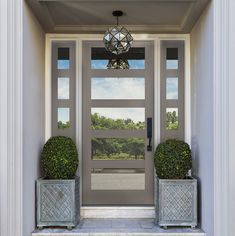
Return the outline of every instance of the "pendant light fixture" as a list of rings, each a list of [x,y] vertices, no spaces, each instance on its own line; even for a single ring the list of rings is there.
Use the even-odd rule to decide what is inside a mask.
[[[128,52],[129,48],[130,49],[133,38],[128,30],[124,27],[119,25],[119,17],[123,15],[123,12],[117,10],[112,13],[117,19],[117,25],[108,29],[105,33],[103,39],[103,40],[106,50],[112,53],[117,55]]]
[[[114,59],[110,59],[107,66],[107,69],[129,69],[129,64],[127,59],[123,59],[119,58],[115,59],[114,57]]]

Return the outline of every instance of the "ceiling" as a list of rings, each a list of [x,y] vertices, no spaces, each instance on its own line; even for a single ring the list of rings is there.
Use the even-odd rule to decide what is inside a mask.
[[[106,30],[108,26],[112,26],[116,23],[116,19],[112,15],[112,10],[122,10],[125,14],[119,19],[119,23],[126,26],[133,33],[189,33],[206,6],[209,0],[72,0],[26,0],[30,6],[44,29],[48,33],[102,33]]]

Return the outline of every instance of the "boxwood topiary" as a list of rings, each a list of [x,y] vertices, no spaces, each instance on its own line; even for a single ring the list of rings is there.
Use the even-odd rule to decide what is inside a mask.
[[[154,157],[154,162],[156,170],[156,174],[157,174],[159,178],[166,179],[184,179],[186,176],[188,172],[192,167],[192,162],[191,151],[189,145],[183,141],[174,139],[169,139],[164,142],[159,144],[157,148],[156,149]]]
[[[63,136],[54,136],[56,137],[51,137],[46,143],[43,148],[43,150],[41,154],[41,165],[44,172],[46,178],[51,179],[70,179],[75,177],[75,175],[78,165],[78,154],[76,146],[71,138]]]

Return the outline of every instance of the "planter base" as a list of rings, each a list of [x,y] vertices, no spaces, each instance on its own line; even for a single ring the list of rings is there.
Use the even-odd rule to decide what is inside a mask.
[[[37,180],[37,227],[40,229],[47,226],[64,226],[70,229],[76,226],[79,220],[80,214],[79,189],[79,179],[77,176],[75,179],[67,180],[53,180],[41,179]]]
[[[170,226],[191,226],[191,228],[195,228],[197,225],[197,180],[193,178],[191,179],[176,180],[166,179],[160,179],[156,177],[156,197],[157,195],[156,204],[156,222],[161,226],[165,227]]]

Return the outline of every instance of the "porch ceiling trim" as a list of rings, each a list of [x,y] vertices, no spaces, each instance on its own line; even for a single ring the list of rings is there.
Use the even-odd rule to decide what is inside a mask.
[[[107,25],[55,25],[54,27],[54,31],[58,33],[95,33],[99,34],[100,33],[104,33],[107,29]],[[154,33],[175,32],[181,32],[182,29],[181,26],[175,25],[170,25],[166,26],[162,25],[123,25],[131,31],[129,32],[138,33]]]
[[[152,34],[161,33],[189,33],[205,7],[210,0],[144,0],[119,0],[121,1],[113,0],[77,0],[73,1],[69,0],[26,0],[30,6],[44,29],[46,33],[103,33],[107,28],[108,22],[106,25],[97,23],[97,25],[87,24],[77,24],[75,21],[74,24],[64,23],[63,25],[62,21],[66,22],[66,18],[61,17],[60,19],[61,23],[57,23],[53,17],[54,12],[54,8],[48,8],[50,3],[57,4],[67,4],[71,2],[79,4],[90,3],[97,4],[97,12],[98,10],[98,4],[102,3],[106,3],[108,4],[112,3],[127,4],[142,3],[146,4],[149,3],[170,4],[184,4],[188,3],[190,5],[184,11],[182,15],[176,17],[180,17],[180,24],[173,21],[169,24],[170,23],[162,24],[158,24],[156,19],[156,24],[143,24],[129,25],[123,24],[133,33],[154,33]],[[169,12],[169,15],[176,14],[176,11],[172,12]],[[148,17],[154,18],[157,16],[151,15]],[[140,19],[143,16],[139,16]]]

